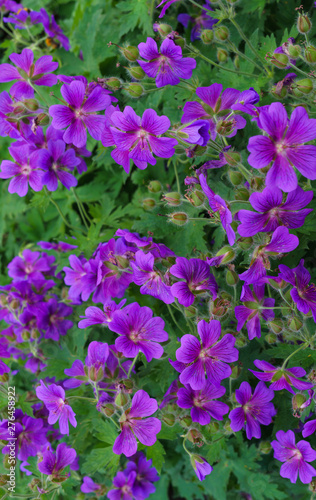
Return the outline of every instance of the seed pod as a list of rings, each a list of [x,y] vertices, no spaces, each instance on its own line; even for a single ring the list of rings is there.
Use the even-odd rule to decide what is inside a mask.
[[[122,86],[122,82],[119,78],[113,77],[109,77],[111,78],[105,78],[104,80],[105,85],[112,90],[117,90],[121,88]]]
[[[248,250],[252,246],[253,242],[253,238],[251,237],[242,237],[238,239],[238,244],[240,248],[244,250]]]
[[[284,69],[288,66],[289,62],[289,59],[287,55],[283,53],[274,53],[270,60],[270,62],[278,68],[280,69]]]
[[[244,178],[242,174],[241,173],[237,171],[229,170],[229,178],[233,185],[236,186],[241,184]]]
[[[123,55],[128,61],[132,62],[134,62],[138,59],[139,55],[139,51],[137,47],[133,46],[128,46],[121,49],[122,56]]]
[[[239,279],[239,278],[236,272],[231,270],[227,270],[226,276],[226,280],[227,284],[231,286],[235,286],[238,283]]]
[[[171,192],[163,195],[163,198],[169,206],[179,206],[181,203],[181,194],[177,192]]]
[[[162,184],[157,180],[152,180],[154,181],[150,181],[150,183],[148,185],[148,190],[153,193],[157,193],[161,191],[162,191]]]
[[[293,93],[299,97],[301,93],[306,94],[308,94],[312,92],[313,90],[313,83],[311,79],[307,78],[300,80],[295,82],[295,87],[292,88]],[[297,93],[294,92],[296,89]]]
[[[310,45],[311,46],[306,47],[305,52],[305,58],[308,63],[312,64],[316,63],[316,49],[314,46]]]
[[[137,80],[141,80],[145,77],[145,73],[141,67],[139,66],[131,66],[127,68],[128,71],[133,78]]]
[[[307,14],[301,14],[300,12],[297,22],[297,28],[300,33],[305,34],[309,32],[312,26],[311,20],[309,18]]]
[[[207,45],[211,44],[214,38],[214,34],[212,30],[208,29],[206,29],[202,31],[200,37],[201,37],[201,41],[206,45]]]
[[[142,204],[143,208],[146,210],[152,210],[156,205],[156,201],[152,198],[145,198],[147,199],[143,199]]]
[[[126,88],[125,86],[125,90],[131,97],[135,98],[138,98],[142,96],[144,92],[143,86],[136,82],[131,82]]]
[[[217,28],[216,28],[214,33],[216,38],[221,41],[225,41],[228,39],[229,35],[229,31],[227,27],[225,26],[221,26]]]
[[[169,220],[176,225],[181,226],[186,225],[184,224],[188,223],[189,219],[188,215],[184,212],[177,212],[169,215]]]
[[[218,49],[217,52],[217,58],[218,62],[223,63],[225,63],[227,61],[228,57],[228,52],[224,49]]]

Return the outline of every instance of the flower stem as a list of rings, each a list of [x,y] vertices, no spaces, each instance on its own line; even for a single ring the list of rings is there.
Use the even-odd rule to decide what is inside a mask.
[[[131,373],[134,366],[137,360],[138,356],[138,354],[137,354],[134,359],[129,369],[127,376],[127,378],[130,378]]]
[[[306,342],[302,344],[301,344],[298,349],[297,349],[290,354],[285,360],[282,365],[281,370],[284,369],[290,358],[300,351],[300,350],[305,349],[308,345],[308,343]]]
[[[88,231],[89,229],[89,225],[88,227],[87,223],[91,224],[91,220],[87,214],[83,204],[80,199],[77,193],[73,187],[71,189],[73,193],[76,200],[77,204],[79,210],[85,226]]]
[[[184,334],[185,334],[184,330],[181,327],[175,318],[175,317],[169,304],[167,304],[168,309],[171,317],[173,321],[179,330]]]
[[[110,417],[106,417],[110,419],[119,430],[121,429],[119,425],[113,418],[109,416]]]
[[[299,72],[305,76],[309,78],[314,78],[315,80],[315,76],[311,75],[304,71],[299,68],[293,64],[291,63],[289,63],[289,67],[290,65],[294,70]]]
[[[178,173],[177,169],[176,162],[174,162],[174,169],[176,180],[177,186],[177,190],[180,194],[180,185]]]
[[[233,70],[225,67],[213,61],[205,56],[199,51],[195,51],[196,55],[212,65],[221,69],[225,71],[239,75],[243,75],[248,76],[252,78],[256,77],[257,75],[245,72]]]
[[[44,186],[44,188],[49,199],[52,204],[54,205],[63,221],[65,225],[69,228],[73,230],[78,230],[84,233],[85,234],[87,234],[86,231],[85,231],[80,228],[74,227],[69,223],[68,222],[63,213],[57,202],[53,199],[46,188]]]
[[[238,23],[236,22],[234,18],[229,18],[230,22],[234,25],[242,39],[243,39],[255,56],[261,61],[262,61],[262,58],[255,48],[254,48],[252,44],[245,34],[242,30]],[[267,70],[264,65],[265,72]]]

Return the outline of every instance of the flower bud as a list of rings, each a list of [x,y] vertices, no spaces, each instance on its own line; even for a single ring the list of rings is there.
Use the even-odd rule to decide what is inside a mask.
[[[171,222],[178,226],[182,226],[188,223],[189,219],[188,215],[184,212],[176,212],[172,214],[170,214],[169,219]]]
[[[142,96],[144,92],[142,85],[136,82],[131,82],[126,88],[125,86],[125,90],[131,97],[135,98],[138,98]]]
[[[212,311],[211,311],[213,315],[219,317],[223,317],[227,312],[230,306],[231,305],[229,301],[221,298],[216,298],[214,302],[212,302],[212,308],[211,306]]]
[[[5,383],[9,380],[9,375],[8,373],[4,373],[4,374],[0,376],[0,382]]]
[[[301,14],[300,12],[297,22],[297,29],[300,33],[305,34],[309,32],[312,26],[311,20],[309,18],[307,14]]]
[[[226,277],[226,281],[229,286],[234,286],[238,283],[239,279],[239,278],[236,272],[231,270],[227,270]]]
[[[237,171],[229,170],[229,178],[233,185],[236,186],[242,183],[243,179],[244,179],[243,175],[239,172]]]
[[[232,367],[232,372],[230,376],[231,379],[236,379],[238,378],[240,374],[242,369],[241,368],[241,367],[237,365]]]
[[[139,66],[131,66],[127,68],[128,71],[133,78],[137,80],[141,80],[145,77],[145,73],[141,67]]]
[[[216,130],[219,135],[223,136],[227,136],[231,134],[235,128],[236,122],[235,118],[230,118],[232,119],[227,119],[219,120],[217,124],[216,125]]]
[[[217,434],[217,431],[218,433],[220,427],[218,422],[214,421],[208,425],[208,428],[207,428],[210,434],[213,435]]]
[[[270,91],[273,96],[277,99],[282,99],[286,97],[288,93],[287,88],[284,86],[281,87],[283,88],[279,88],[278,85],[276,85],[272,87]]]
[[[239,238],[237,242],[238,242],[239,247],[244,250],[248,250],[252,246],[253,242],[253,238],[251,237],[242,237],[240,238]]]
[[[290,57],[294,59],[298,58],[300,56],[301,52],[301,47],[298,45],[293,45],[289,43],[287,47],[287,51]]]
[[[192,429],[188,432],[188,436],[187,436],[189,441],[198,446],[202,446],[204,444],[203,437],[201,433],[201,432],[196,429]]]
[[[302,328],[303,324],[303,322],[298,317],[294,316],[295,317],[290,318],[288,322],[288,326],[291,330],[296,332],[300,330]]]
[[[280,69],[284,69],[288,66],[289,62],[289,59],[287,55],[283,53],[274,53],[270,60],[270,62],[278,68]]]
[[[223,154],[227,162],[230,166],[235,166],[241,161],[241,157],[239,153],[235,151],[225,151]]]
[[[131,62],[135,62],[138,59],[139,55],[139,51],[137,47],[133,46],[126,46],[128,47],[123,47],[121,50],[122,55],[129,61]]]
[[[162,417],[162,421],[167,425],[171,427],[174,425],[175,421],[175,416],[173,414],[169,413],[168,414],[164,414]]]
[[[121,88],[122,86],[122,82],[119,78],[113,77],[109,77],[111,78],[105,78],[105,82],[106,86],[112,90],[117,90]]]
[[[35,119],[35,124],[38,126],[44,126],[49,124],[49,115],[45,113],[39,113]]]
[[[227,264],[233,260],[234,260],[235,256],[235,253],[231,247],[227,245],[226,245],[220,249],[216,254],[216,257],[220,256],[224,256],[220,263],[221,265],[226,264]]]
[[[239,70],[240,68],[240,59],[238,55],[237,54],[234,58],[233,62],[236,69]]]
[[[142,202],[143,208],[146,210],[152,210],[156,205],[156,201],[152,198],[144,198]]]
[[[276,343],[277,339],[277,337],[274,333],[270,333],[265,336],[265,341],[270,344],[272,344]]]
[[[108,417],[111,417],[115,412],[115,408],[113,404],[106,404],[101,406],[101,410],[104,415]]]
[[[242,187],[238,189],[235,194],[235,199],[237,200],[248,201],[249,199],[250,194],[248,190],[246,188]]]
[[[27,109],[32,110],[30,111],[35,111],[39,108],[39,104],[37,100],[35,99],[27,99],[23,102]]]
[[[156,32],[158,32],[162,38],[164,38],[173,31],[173,29],[170,25],[162,23],[163,24],[155,23],[154,23],[153,27],[153,31]]]
[[[171,192],[163,195],[163,198],[169,206],[179,206],[181,203],[181,194],[177,192]]]
[[[259,444],[259,451],[263,454],[269,454],[272,448],[270,442],[268,441],[261,441]]]
[[[202,205],[205,199],[205,196],[203,192],[197,189],[191,193],[190,196],[190,201],[193,206],[198,207]]]
[[[152,180],[154,181],[150,181],[150,183],[148,185],[148,190],[153,193],[157,193],[161,191],[162,191],[162,184],[157,180]]]
[[[214,34],[212,30],[210,29],[205,29],[204,31],[203,29],[200,35],[201,41],[206,45],[208,45],[212,43],[214,36]]]
[[[217,59],[219,63],[225,63],[227,61],[228,57],[228,52],[224,49],[218,49],[217,52]]]
[[[308,63],[312,64],[316,63],[316,49],[315,47],[310,45],[311,46],[306,47],[304,55],[305,55],[305,58]]]
[[[123,407],[128,403],[129,399],[128,395],[122,392],[120,392],[115,398],[115,405],[120,406],[118,407]]]
[[[192,418],[188,415],[179,419],[180,423],[181,426],[185,428],[189,428],[192,424]]]
[[[197,311],[196,312],[196,308],[192,306],[191,306],[184,308],[184,313],[186,317],[191,318],[189,317],[193,317],[195,316]]]
[[[229,35],[229,31],[227,27],[225,26],[218,26],[220,27],[216,28],[214,33],[216,38],[221,41],[225,41],[228,39]]]
[[[281,319],[276,318],[268,323],[271,330],[276,334],[280,334],[283,329],[283,323]]]
[[[310,78],[306,78],[295,82],[295,88],[293,85],[292,89],[293,93],[298,97],[300,97],[300,94],[308,94],[312,92],[313,90],[313,83],[311,79]]]
[[[298,393],[294,395],[292,399],[292,406],[293,410],[299,410],[303,404],[304,403],[306,402],[306,397],[302,394]]]

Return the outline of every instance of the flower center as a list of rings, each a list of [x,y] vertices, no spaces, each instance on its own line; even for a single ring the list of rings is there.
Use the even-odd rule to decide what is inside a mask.
[[[21,170],[21,174],[25,176],[28,176],[31,172],[32,169],[31,168],[29,165],[26,165],[22,166]]]
[[[287,145],[283,142],[282,141],[277,143],[276,144],[276,150],[277,154],[281,154],[287,149]]]
[[[208,353],[207,349],[202,349],[199,354],[199,358],[204,359],[208,357]]]

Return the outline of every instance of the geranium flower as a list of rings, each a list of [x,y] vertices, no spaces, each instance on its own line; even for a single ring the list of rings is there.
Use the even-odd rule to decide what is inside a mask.
[[[299,380],[298,377],[303,377],[306,375],[306,371],[302,367],[284,368],[278,367],[276,368],[271,364],[263,360],[254,360],[254,365],[258,368],[263,371],[263,373],[249,369],[258,379],[267,382],[272,382],[270,388],[275,391],[285,389],[294,395],[295,393],[291,386],[295,387],[299,390],[305,390],[313,388],[313,384],[309,382]]]
[[[201,425],[205,425],[210,424],[211,418],[218,420],[223,420],[223,415],[229,412],[229,406],[220,401],[214,401],[214,399],[218,399],[224,395],[226,391],[224,387],[218,385],[214,385],[207,381],[203,387],[199,390],[194,390],[188,385],[183,388],[180,388],[177,393],[177,404],[180,408],[191,409],[191,417],[193,422],[197,422]]]
[[[69,405],[65,400],[65,392],[63,388],[55,384],[52,384],[47,387],[46,386],[41,379],[40,382],[40,386],[36,387],[36,392],[38,399],[42,400],[46,407],[49,412],[48,423],[53,424],[59,420],[60,433],[65,434],[69,434],[69,427],[68,420],[74,428],[77,424],[75,417],[75,413]]]

